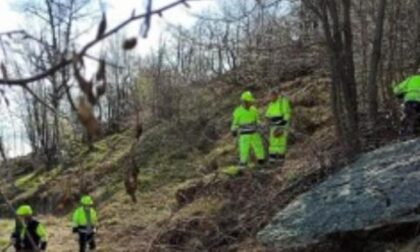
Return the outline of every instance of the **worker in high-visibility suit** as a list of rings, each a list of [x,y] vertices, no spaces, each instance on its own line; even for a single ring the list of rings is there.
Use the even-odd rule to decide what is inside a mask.
[[[27,252],[46,251],[47,245],[47,233],[45,228],[40,222],[33,218],[33,212],[32,208],[28,205],[22,205],[17,209],[16,214],[17,217],[16,221],[16,225],[11,237],[11,243],[18,252],[22,251]]]
[[[287,151],[287,142],[291,116],[291,105],[289,100],[287,97],[280,95],[279,90],[272,90],[270,93],[270,102],[267,107],[265,115],[268,120],[269,126],[269,162],[272,163],[279,162],[283,162]]]
[[[72,218],[73,226],[73,233],[78,234],[79,236],[79,244],[80,252],[86,252],[86,246],[89,245],[90,250],[94,250],[96,247],[95,238],[97,223],[97,214],[93,206],[93,201],[91,197],[86,195],[81,198],[80,203],[81,204],[75,211]]]
[[[403,99],[404,103],[404,119],[402,123],[402,127],[401,134],[406,137],[414,135],[416,130],[416,126],[418,126],[420,117],[420,73],[409,77],[399,84],[394,87],[393,91],[396,96]]]
[[[250,151],[252,149],[260,165],[264,164],[265,160],[265,153],[261,136],[258,132],[258,127],[260,123],[257,109],[254,105],[255,99],[250,91],[242,92],[241,99],[242,104],[234,110],[233,115],[231,130],[232,134],[239,137],[238,141],[239,147],[240,166],[238,167],[241,169],[245,168],[248,164]]]

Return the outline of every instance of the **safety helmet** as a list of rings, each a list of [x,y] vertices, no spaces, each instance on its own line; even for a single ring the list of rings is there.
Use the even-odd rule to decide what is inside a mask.
[[[90,206],[93,205],[93,201],[91,197],[86,195],[84,197],[83,195],[80,201],[81,204],[86,206]]]
[[[251,92],[250,91],[246,91],[242,93],[241,96],[241,100],[243,101],[250,102],[254,102],[255,100]]]
[[[29,216],[33,215],[33,211],[31,207],[28,205],[24,205],[20,206],[17,210],[16,213],[17,216]]]

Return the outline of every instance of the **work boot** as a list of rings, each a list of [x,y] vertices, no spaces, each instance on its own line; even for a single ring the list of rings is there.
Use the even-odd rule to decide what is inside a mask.
[[[275,154],[270,154],[269,156],[269,160],[268,161],[270,165],[274,165],[276,163],[277,159]]]
[[[277,156],[277,161],[276,159],[277,164],[283,165],[285,161],[285,156],[284,154],[280,154],[278,155]]]
[[[271,170],[275,170],[280,169],[283,165],[285,161],[285,155],[281,154],[271,154],[269,157],[269,166],[267,166],[267,169]]]
[[[245,170],[247,169],[247,165],[245,164],[240,163],[238,166],[238,172],[236,176],[240,176],[244,174]]]
[[[269,168],[271,169],[275,169],[282,165],[284,163],[284,159],[285,159],[284,155],[280,154],[270,154],[269,159],[269,164],[270,164]]]
[[[257,169],[255,169],[255,171],[260,170],[266,169],[267,168],[267,164],[266,160],[262,159],[260,160],[258,160],[257,165]]]

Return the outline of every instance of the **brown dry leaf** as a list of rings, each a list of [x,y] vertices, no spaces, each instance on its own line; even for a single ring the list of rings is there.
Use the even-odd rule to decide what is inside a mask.
[[[151,26],[152,12],[152,0],[148,0],[147,3],[146,9],[146,13],[147,13],[144,19],[144,22],[141,24],[140,29],[140,33],[143,38],[147,38],[148,36],[149,31]]]
[[[104,34],[106,30],[107,26],[106,12],[105,14],[105,11],[102,15],[102,18],[98,28],[98,30],[96,38],[97,39],[101,38]]]
[[[128,168],[126,168],[124,176],[124,185],[127,193],[131,198],[134,204],[135,203],[137,202],[136,192],[138,188],[138,169],[133,162]]]
[[[103,78],[101,81],[101,84],[100,85],[96,87],[96,91],[97,97],[98,98],[103,95],[106,91],[106,82]]]
[[[137,123],[136,126],[135,131],[135,135],[136,139],[139,139],[141,136],[143,132],[143,127],[141,123]]]
[[[104,59],[101,59],[99,62],[98,70],[96,75],[96,79],[99,80],[104,80],[105,78],[106,70],[105,72],[106,68],[106,64]]]
[[[10,79],[8,77],[8,73],[5,65],[3,64],[5,63],[1,63],[1,68],[2,74],[4,79],[6,80]]]
[[[99,63],[98,72],[97,70],[96,78],[99,82],[100,80],[100,85],[96,87],[96,91],[97,97],[98,98],[103,95],[106,91],[106,64],[104,59],[101,59]]]
[[[96,99],[93,94],[93,85],[92,81],[88,81],[82,76],[78,67],[78,63],[80,62],[80,56],[76,54],[74,54],[73,59],[73,68],[75,76],[76,79],[82,92],[88,97],[89,101],[91,104],[95,104],[96,103]]]
[[[137,38],[133,37],[133,38],[126,39],[123,44],[123,49],[126,50],[130,50],[134,48],[137,44]]]
[[[85,97],[80,97],[79,100],[79,104],[77,110],[77,112],[79,120],[84,127],[87,131],[89,135],[90,136],[94,138],[99,136],[100,134],[100,125],[93,113],[92,105],[87,101]]]
[[[85,70],[85,65],[84,58],[81,56],[78,57],[78,62],[83,70],[84,68]]]

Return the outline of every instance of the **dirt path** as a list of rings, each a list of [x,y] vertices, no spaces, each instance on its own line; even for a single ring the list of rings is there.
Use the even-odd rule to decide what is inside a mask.
[[[41,216],[40,220],[43,220],[46,226],[48,233],[48,239],[49,243],[48,247],[48,251],[52,251],[73,252],[77,250],[76,236],[72,234],[71,229],[71,224],[69,220],[62,219],[58,219],[53,217],[43,218]]]

